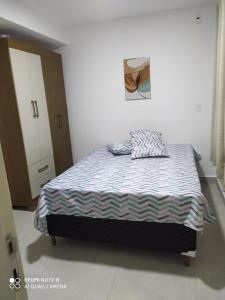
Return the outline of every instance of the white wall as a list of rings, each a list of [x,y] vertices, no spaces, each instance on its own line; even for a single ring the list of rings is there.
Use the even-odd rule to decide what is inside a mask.
[[[167,143],[191,143],[203,156],[202,166],[206,176],[215,175],[215,171],[210,162],[210,137],[213,91],[214,62],[215,57],[216,23],[217,14],[215,5],[206,5],[199,7],[153,14],[147,16],[124,19],[118,21],[95,23],[70,29],[71,40],[69,45],[60,49],[63,56],[63,60],[73,152],[75,161],[80,160],[97,147],[118,140],[128,138],[130,130],[141,128],[155,129],[162,132]],[[124,99],[123,58],[140,57],[146,57],[151,58],[151,71],[152,99],[128,102]],[[202,24],[196,24],[193,20],[199,12],[202,18]],[[201,113],[195,110],[199,102],[202,107]]]

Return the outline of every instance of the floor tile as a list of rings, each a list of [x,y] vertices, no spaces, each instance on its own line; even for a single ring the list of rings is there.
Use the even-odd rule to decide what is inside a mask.
[[[197,257],[194,264],[188,269],[183,266],[179,256],[159,253],[147,250],[140,250],[117,246],[113,247],[107,244],[83,242],[67,239],[57,238],[57,246],[52,246],[49,237],[39,233],[33,226],[34,213],[16,210],[14,214],[20,249],[26,277],[58,277],[61,283],[67,286],[66,290],[48,289],[28,290],[29,300],[51,299],[56,300],[65,300],[69,299],[82,300],[174,300],[225,300],[225,247],[222,214],[225,209],[215,185],[211,184],[204,184],[203,189],[206,196],[212,202],[218,215],[218,222],[207,227],[203,234],[198,234],[198,248]]]

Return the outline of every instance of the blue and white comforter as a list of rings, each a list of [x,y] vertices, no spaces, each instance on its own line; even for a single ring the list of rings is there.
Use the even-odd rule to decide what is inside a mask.
[[[184,225],[198,231],[202,230],[205,223],[213,222],[214,217],[210,210],[206,199],[202,193],[196,168],[194,151],[191,145],[167,145],[167,150],[169,154],[170,158],[146,158],[131,160],[130,155],[115,156],[108,151],[106,147],[102,147],[86,158],[44,186],[41,193],[35,216],[35,227],[42,232],[47,232],[46,214],[56,214],[80,216],[95,218],[117,219],[122,220],[168,223],[175,223]]]

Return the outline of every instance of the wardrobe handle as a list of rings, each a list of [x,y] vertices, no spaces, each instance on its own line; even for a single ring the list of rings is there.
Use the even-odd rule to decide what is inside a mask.
[[[36,108],[36,117],[39,118],[39,113],[37,101],[36,100],[34,101]]]
[[[11,255],[15,255],[17,251],[17,245],[15,237],[10,233],[9,232],[6,236],[6,241],[8,252],[9,257]]]
[[[61,128],[60,129],[63,127],[62,122],[62,115],[61,114],[57,114],[56,116],[57,120],[57,128]]]
[[[38,172],[41,173],[48,169],[49,166],[47,165],[42,168],[38,169]]]
[[[34,103],[34,101],[32,99],[31,102],[33,110],[33,117],[36,118],[37,117],[36,114]]]

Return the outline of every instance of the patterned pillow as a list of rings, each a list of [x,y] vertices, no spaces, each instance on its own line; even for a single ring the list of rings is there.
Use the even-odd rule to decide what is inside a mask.
[[[113,144],[107,146],[108,149],[112,154],[117,155],[127,155],[131,154],[132,150],[132,144],[131,140],[125,140],[127,141],[123,141],[117,142]]]
[[[132,148],[133,146],[131,157],[132,159],[150,157],[169,157],[164,143],[162,139],[162,135],[160,132],[147,130],[135,130],[137,131],[130,132],[130,134],[132,138]]]

